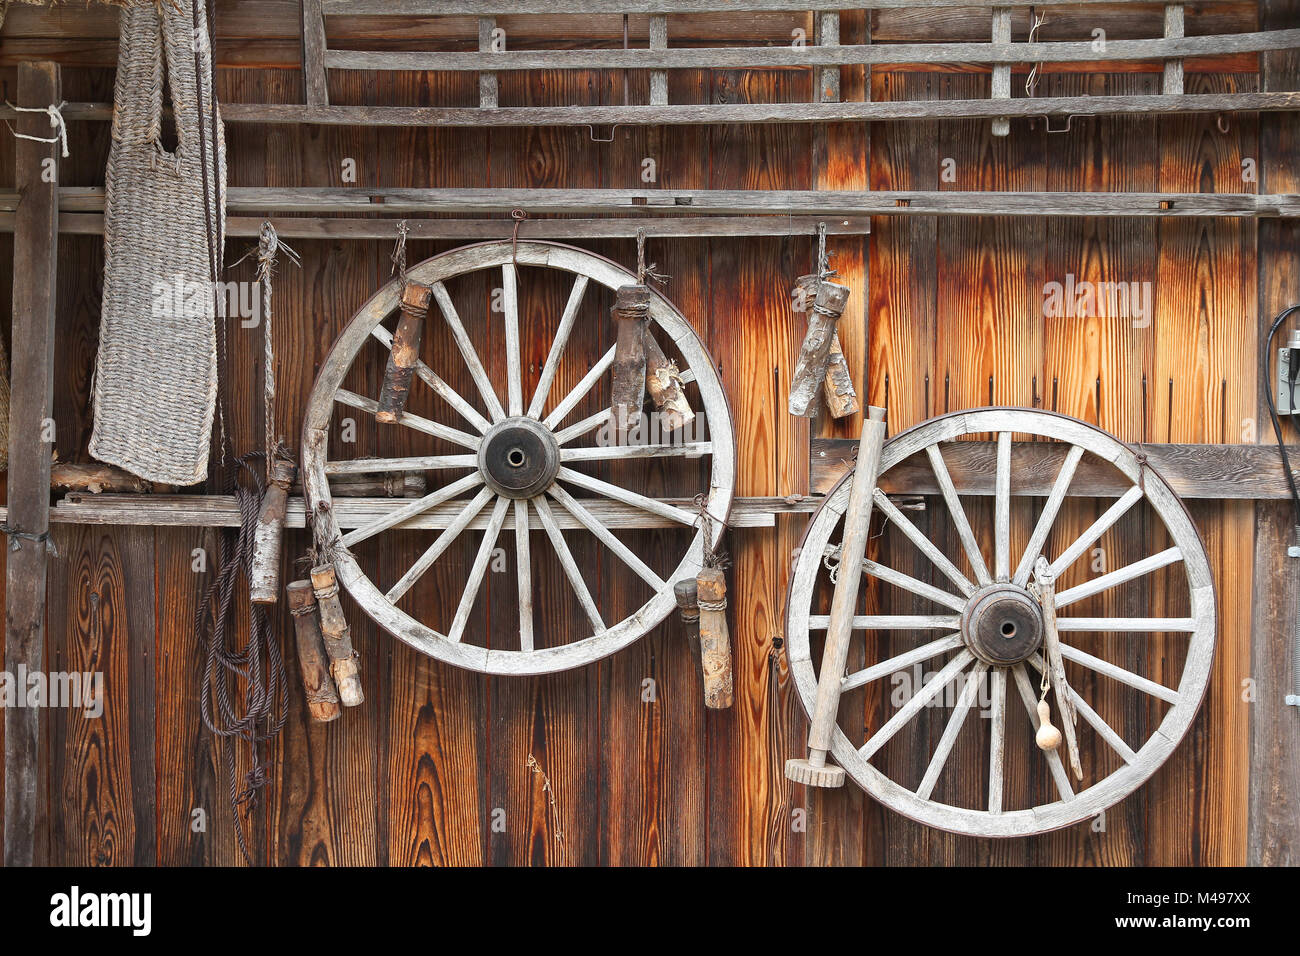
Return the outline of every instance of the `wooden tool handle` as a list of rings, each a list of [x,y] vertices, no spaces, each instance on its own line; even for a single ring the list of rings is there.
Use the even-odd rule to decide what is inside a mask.
[[[815,399],[822,386],[838,320],[846,307],[851,290],[847,287],[829,282],[820,282],[813,306],[808,313],[808,326],[792,376],[788,401],[789,414],[810,417],[816,414]]]
[[[838,419],[852,415],[860,410],[860,404],[840,342],[837,331],[832,340],[823,385],[823,396],[832,417]]]
[[[616,340],[612,376],[611,412],[620,442],[624,440],[627,430],[635,426],[639,421],[645,396],[646,363],[645,332],[649,313],[650,291],[646,286],[635,285],[620,287],[616,292],[615,303],[611,310],[611,316],[616,324]]]
[[[664,432],[671,432],[694,420],[694,414],[686,397],[677,365],[668,359],[653,335],[648,330],[643,337],[646,360],[646,388],[660,413]]]
[[[727,709],[733,704],[733,675],[729,633],[726,620],[726,587],[724,571],[718,568],[705,568],[698,573],[697,582],[700,616],[699,625],[701,664],[704,686],[705,706],[710,709]]]
[[[271,482],[264,495],[255,531],[252,558],[249,571],[250,599],[254,604],[273,604],[278,600],[280,585],[280,571],[283,530],[287,512],[288,492],[297,470],[291,461],[277,460],[272,467]]]
[[[300,580],[289,583],[285,588],[288,607],[294,620],[297,652],[309,713],[312,719],[319,722],[329,722],[339,717],[341,713],[338,692],[329,671],[329,664],[323,640],[317,603],[310,580]]]
[[[674,584],[674,593],[683,626],[689,643],[693,651],[698,653],[700,640],[700,609],[698,605],[698,585],[696,579],[688,578]]]
[[[338,595],[338,585],[333,564],[325,564],[312,569],[310,573],[315,595],[318,601],[322,635],[326,651],[331,661],[330,671],[344,706],[356,706],[364,702],[359,675],[359,656],[352,647],[349,630]]]
[[[424,323],[432,294],[432,287],[409,281],[403,287],[400,318],[394,334],[379,398],[376,420],[385,423],[393,423],[399,420],[403,412],[414,370],[418,362]]]

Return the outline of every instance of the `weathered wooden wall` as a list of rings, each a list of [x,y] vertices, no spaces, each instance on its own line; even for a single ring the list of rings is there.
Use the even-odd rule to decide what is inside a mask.
[[[287,728],[267,755],[270,777],[250,831],[255,856],[269,864],[1240,864],[1248,861],[1252,710],[1242,685],[1281,634],[1251,634],[1255,505],[1226,501],[1193,508],[1214,565],[1220,603],[1220,645],[1209,695],[1192,733],[1153,781],[1110,813],[1102,833],[1084,825],[1040,838],[995,843],[933,832],[885,811],[854,788],[809,794],[782,778],[783,760],[802,749],[806,726],[785,666],[782,635],[786,577],[803,522],[730,534],[736,706],[722,713],[704,711],[695,665],[673,620],[633,647],[590,668],[547,678],[489,679],[431,661],[350,614],[367,686],[367,703],[328,727],[309,725],[297,685]],[[851,367],[874,404],[888,405],[891,433],[946,410],[996,403],[1050,407],[1093,422],[1129,441],[1267,442],[1256,402],[1258,232],[1253,221],[877,218],[872,239],[836,239],[834,265],[855,292],[842,334]],[[1238,115],[1219,128],[1214,117],[1090,119],[1061,134],[1018,120],[1007,139],[992,139],[986,122],[904,123],[830,128],[774,126],[616,130],[614,143],[595,143],[585,129],[457,130],[231,126],[228,131],[231,185],[339,185],[343,159],[356,159],[359,186],[636,186],[642,157],[654,156],[663,187],[1255,191],[1241,173],[1244,158],[1287,175],[1288,164],[1260,150],[1294,148],[1292,119],[1274,118],[1263,144],[1256,116]],[[191,619],[207,574],[191,570],[195,548],[214,549],[214,535],[194,530],[61,527],[49,585],[48,667],[104,671],[109,693],[102,720],[55,711],[49,735],[50,861],[71,864],[230,864],[238,862],[220,750],[198,718],[200,654]],[[788,282],[811,267],[810,239],[678,240],[652,249],[672,298],[708,343],[729,390],[740,448],[739,495],[806,493],[809,426],[785,414],[785,390],[803,323],[788,307]],[[389,276],[387,243],[302,240],[302,269],[281,268],[275,291],[281,426],[295,436],[317,364],[351,313]],[[103,255],[97,238],[60,240],[56,422],[60,460],[85,457]],[[222,36],[253,38],[223,46],[220,95],[231,102],[302,102],[293,39],[264,24],[296,23],[297,3],[223,3]],[[61,32],[68,100],[111,100],[111,23],[92,13],[80,33],[62,14],[15,10],[0,42],[0,62],[49,53]],[[1152,281],[1156,310],[1149,328],[1126,319],[1042,318],[1042,284],[1070,273],[1094,280]],[[331,101],[371,104],[473,102],[473,76],[331,74]],[[672,76],[671,102],[809,100],[810,76],[799,72],[706,72]],[[621,102],[621,77],[570,73],[503,78],[502,102]],[[232,329],[229,391],[236,447],[259,447],[258,337]],[[870,80],[873,99],[987,96],[988,76],[884,71]],[[1048,74],[1041,82],[1054,94],[1158,91],[1158,73]],[[107,151],[107,124],[75,125],[64,185],[98,185]],[[419,585],[415,603],[451,601],[469,556],[443,560]],[[1189,73],[1188,92],[1251,90],[1257,82],[1253,60],[1231,72]],[[1252,4],[1217,4],[1204,12],[1218,30],[1250,27]],[[877,31],[936,33],[934,17],[912,24],[898,12],[875,22]],[[572,383],[607,344],[591,341],[562,370]],[[390,570],[408,566],[419,551],[412,539],[380,558]],[[564,627],[577,613],[562,603],[538,609],[546,626]],[[0,186],[12,184],[12,140],[0,135]],[[390,437],[362,430],[362,449],[401,454]],[[619,262],[633,262],[631,242],[587,244]],[[856,436],[856,422],[813,423],[816,435]],[[491,628],[496,598],[490,581],[475,623]],[[1107,542],[1121,556],[1144,545],[1136,531]],[[864,82],[845,73],[845,98],[862,98]],[[410,249],[413,262],[448,246],[423,242]],[[0,269],[0,310],[9,310],[8,270]],[[485,310],[466,319],[490,343]],[[192,831],[194,809],[207,810],[207,832]],[[971,30],[959,16],[941,27],[955,36]],[[644,678],[657,681],[657,700],[642,701]],[[0,235],[0,261],[11,262],[12,240]],[[845,42],[864,26],[846,19]]]

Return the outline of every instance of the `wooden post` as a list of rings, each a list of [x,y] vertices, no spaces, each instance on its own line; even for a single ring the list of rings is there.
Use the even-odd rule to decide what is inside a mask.
[[[327,76],[324,61],[326,38],[322,0],[301,0],[302,46],[302,72],[304,81],[306,105],[310,107],[328,107]]]
[[[667,15],[650,15],[649,24],[649,48],[653,50],[667,50],[668,42]],[[664,70],[656,70],[650,72],[650,84],[649,101],[651,106],[668,105],[668,73]]]
[[[697,575],[701,669],[703,675],[705,706],[709,709],[727,709],[733,704],[733,678],[730,642],[726,618],[726,591],[725,572],[720,568],[704,568]]]
[[[339,589],[333,564],[325,564],[311,569],[310,575],[315,595],[318,601],[322,635],[327,653],[331,661],[330,670],[342,702],[346,706],[357,706],[365,701],[359,678],[359,656],[352,647],[349,629],[338,596]]]
[[[494,109],[499,105],[498,94],[498,78],[496,72],[481,72],[479,76],[479,106],[483,109]],[[496,28],[496,21],[494,17],[479,17],[478,22],[478,36],[479,50],[484,53],[492,52],[493,34]]]
[[[1010,7],[993,7],[992,12],[992,43],[997,44],[1007,44],[1011,42],[1012,11]],[[1011,98],[1011,89],[1012,73],[1010,64],[992,66],[991,95],[994,100]],[[1003,117],[992,120],[992,135],[1000,137],[1009,135],[1010,127],[1009,118]]]
[[[11,672],[43,673],[52,427],[51,423],[56,289],[58,205],[58,145],[17,138],[15,145],[16,188],[20,199],[15,218],[11,396],[9,442],[8,519],[9,529],[6,583],[5,667]],[[4,863],[7,867],[45,865],[48,861],[48,824],[45,794],[47,783],[40,759],[42,709],[37,707],[5,707],[5,759]],[[24,63],[18,64],[17,105],[42,109],[61,102],[59,66],[53,62]],[[21,113],[15,128],[25,135],[47,138],[54,132],[45,113]]]
[[[432,294],[432,287],[416,282],[407,282],[402,291],[399,321],[394,334],[376,412],[376,420],[383,423],[394,423],[400,420],[408,394],[411,381],[418,361],[424,325]]]
[[[254,604],[273,604],[278,600],[283,532],[287,511],[288,494],[297,470],[292,461],[278,459],[273,463],[270,483],[263,498],[254,537],[253,550],[249,573],[250,599]]]
[[[808,313],[808,327],[791,380],[787,409],[791,415],[813,417],[816,413],[816,397],[822,387],[838,321],[847,304],[851,289],[831,282],[820,282],[812,309]]]
[[[675,362],[669,360],[651,332],[647,331],[642,338],[646,359],[646,389],[661,415],[663,431],[671,432],[694,420],[695,416],[686,397],[679,371]]]
[[[817,70],[818,78],[816,85],[816,101],[823,103],[839,102],[841,93],[841,76],[839,67],[823,67]],[[816,15],[817,19],[814,38],[816,46],[828,46],[832,47],[840,45],[840,15],[836,12],[823,12]]]
[[[861,566],[866,553],[873,502],[886,428],[884,409],[872,405],[863,424],[858,456],[845,513],[838,575],[835,584],[809,737],[809,756],[805,759],[794,758],[786,762],[785,775],[793,781],[816,787],[841,787],[845,776],[843,769],[825,762],[833,740],[844,670],[848,655],[852,623],[862,578]]]
[[[635,426],[639,421],[645,396],[647,362],[646,358],[645,337],[650,301],[650,289],[640,285],[620,287],[616,292],[615,303],[611,310],[611,316],[616,324],[616,341],[612,375],[611,412],[620,443],[625,439],[627,430]]]
[[[297,653],[310,716],[316,722],[329,722],[340,716],[341,710],[337,689],[329,671],[329,663],[323,640],[317,602],[310,580],[300,580],[289,583],[285,588],[289,610],[294,620]]]
[[[1178,95],[1184,93],[1184,63],[1182,58],[1165,60],[1164,67],[1162,93]],[[1169,39],[1180,39],[1184,37],[1185,31],[1184,8],[1182,4],[1170,4],[1165,6],[1164,15],[1164,38]]]

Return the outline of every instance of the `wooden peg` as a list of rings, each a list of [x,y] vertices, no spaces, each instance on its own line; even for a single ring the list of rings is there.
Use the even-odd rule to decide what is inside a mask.
[[[689,644],[693,651],[698,653],[700,642],[700,609],[698,605],[698,585],[696,579],[688,578],[674,584],[674,593],[682,622]]]
[[[401,418],[413,374],[418,361],[424,325],[432,294],[432,287],[409,281],[403,286],[399,320],[394,334],[375,416],[378,422],[395,423]]]
[[[788,402],[789,414],[810,417],[816,415],[815,398],[822,388],[838,321],[846,306],[851,291],[848,287],[823,280],[818,286],[812,309],[808,313],[808,326],[791,380]]]
[[[624,441],[628,430],[639,422],[645,397],[647,368],[645,334],[649,314],[650,290],[645,286],[634,285],[618,288],[611,314],[617,328],[612,377],[611,416],[620,441]]]
[[[318,601],[322,635],[326,651],[331,661],[330,671],[344,706],[357,706],[365,701],[359,677],[359,656],[353,648],[350,637],[350,629],[344,616],[338,594],[339,589],[333,564],[324,564],[311,569],[310,575],[315,595]]]
[[[861,568],[865,558],[875,491],[886,428],[884,408],[871,406],[863,424],[857,462],[853,475],[844,521],[839,568],[835,583],[808,743],[809,753],[806,759],[794,758],[786,761],[785,775],[793,781],[816,787],[838,787],[844,784],[843,768],[827,764],[827,755],[833,739],[854,614],[862,577]]]
[[[683,384],[676,363],[668,359],[652,334],[648,330],[644,335],[643,340],[646,357],[646,388],[660,413],[664,432],[671,432],[694,420],[694,414],[685,395]]]
[[[726,620],[726,585],[724,571],[720,568],[703,568],[696,578],[699,604],[699,631],[701,664],[704,686],[705,706],[710,709],[727,709],[733,704],[733,675],[729,633]]]
[[[273,604],[278,600],[280,585],[280,572],[283,532],[287,511],[288,494],[296,472],[293,462],[278,458],[272,465],[270,482],[263,499],[254,536],[253,550],[249,573],[250,601],[259,604]]]
[[[341,711],[337,689],[329,671],[328,659],[323,640],[317,602],[310,580],[300,580],[289,583],[285,588],[289,610],[294,619],[297,653],[310,716],[314,721],[327,722],[339,718]]]
[[[1037,703],[1037,711],[1039,718],[1039,726],[1035,736],[1035,740],[1039,748],[1045,751],[1057,749],[1062,741],[1062,734],[1051,722],[1051,709],[1045,698]]]

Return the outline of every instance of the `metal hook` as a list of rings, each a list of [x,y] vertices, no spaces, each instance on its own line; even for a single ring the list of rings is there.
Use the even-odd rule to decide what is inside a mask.
[[[1226,114],[1220,113],[1216,115],[1216,126],[1221,134],[1228,134],[1230,129]]]
[[[592,142],[603,143],[611,143],[615,141],[614,133],[622,124],[613,124],[610,128],[610,134],[608,138],[596,137],[593,125],[586,124],[586,129],[588,130],[589,136]]]
[[[1071,131],[1073,119],[1076,118],[1074,114],[1067,115],[1066,120],[1066,125],[1062,128],[1053,128],[1050,116],[1044,114],[1042,118],[1045,120],[1045,131],[1049,133],[1066,133]]]

